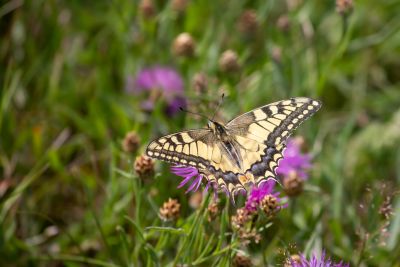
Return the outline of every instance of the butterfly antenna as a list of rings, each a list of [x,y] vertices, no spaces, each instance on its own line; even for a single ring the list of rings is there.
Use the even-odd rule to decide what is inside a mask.
[[[213,121],[215,116],[217,113],[221,105],[222,105],[225,94],[223,93],[221,96],[221,98],[215,111],[212,117],[211,121]]]
[[[179,109],[183,112],[184,112],[195,115],[205,118],[208,120],[210,119],[206,116],[199,113],[197,113],[187,110],[182,107],[179,107]]]

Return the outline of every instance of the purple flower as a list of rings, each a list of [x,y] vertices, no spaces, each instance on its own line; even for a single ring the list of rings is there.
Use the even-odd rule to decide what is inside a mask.
[[[190,186],[189,187],[186,191],[186,193],[193,191],[193,192],[197,191],[204,177],[196,168],[190,166],[178,165],[173,165],[171,168],[171,172],[175,174],[184,178],[178,186],[178,189],[182,187],[186,184],[190,182],[191,182]],[[214,190],[216,190],[214,183],[210,181],[209,181],[206,186],[206,191],[207,191],[210,185],[211,185]]]
[[[247,199],[245,204],[245,208],[249,211],[252,212],[256,211],[259,206],[261,202],[266,196],[270,195],[277,199],[277,203],[281,203],[281,199],[279,197],[280,192],[274,192],[275,182],[274,180],[270,179],[264,182],[257,187],[253,187]],[[282,207],[287,207],[285,206],[279,206]]]
[[[134,79],[130,76],[127,77],[125,88],[125,91],[129,93],[136,94],[147,92],[149,93],[149,98],[143,102],[144,109],[148,111],[153,109],[155,103],[161,96],[167,103],[166,111],[168,115],[173,115],[179,111],[179,107],[186,107],[186,100],[183,95],[184,93],[184,83],[178,72],[172,68],[160,66],[152,66],[154,67],[145,68],[139,71]]]
[[[290,175],[288,174],[295,172],[298,176],[304,180],[308,178],[306,170],[311,167],[311,155],[307,154],[302,154],[300,144],[296,139],[290,138],[287,143],[287,147],[283,154],[283,159],[279,163],[277,170],[277,174],[286,177]]]
[[[306,259],[303,254],[296,260],[290,259],[290,262],[293,267],[349,267],[349,264],[343,263],[342,261],[338,263],[334,263],[330,258],[325,258],[325,251],[323,251],[320,257],[319,257],[314,254],[313,255],[310,259]]]

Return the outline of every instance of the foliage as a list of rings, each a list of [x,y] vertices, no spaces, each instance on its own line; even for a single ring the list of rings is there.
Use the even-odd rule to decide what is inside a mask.
[[[400,80],[400,2],[395,0],[357,1],[352,9],[336,10],[334,1],[202,1],[102,1],[10,0],[0,4],[0,171],[0,266],[76,266],[87,265],[110,266],[229,266],[238,263],[238,255],[249,257],[255,266],[282,266],[289,254],[311,255],[324,251],[335,262],[342,260],[353,266],[399,266],[400,244],[400,200],[398,196],[400,180]],[[165,66],[175,69],[184,80],[184,95],[188,109],[211,116],[223,91],[227,96],[217,118],[226,120],[260,105],[295,96],[307,96],[322,100],[323,108],[296,131],[296,135],[305,137],[307,150],[314,158],[302,195],[287,200],[287,207],[271,218],[259,218],[256,227],[261,240],[257,243],[243,241],[231,225],[231,218],[244,203],[244,197],[238,197],[236,207],[221,193],[212,214],[213,194],[190,193],[176,188],[181,180],[170,172],[167,164],[157,162],[155,176],[142,180],[134,170],[135,158],[143,153],[150,140],[163,134],[204,125],[205,121],[185,113],[165,114],[170,100],[158,90],[134,93],[129,88],[142,69],[154,66]],[[162,221],[158,210],[170,197],[180,202],[180,214],[178,220]],[[131,131],[137,132],[140,142],[139,151],[127,152],[122,147],[124,136]],[[150,109],[142,107],[149,99],[154,105]],[[352,2],[337,0],[339,4]]]

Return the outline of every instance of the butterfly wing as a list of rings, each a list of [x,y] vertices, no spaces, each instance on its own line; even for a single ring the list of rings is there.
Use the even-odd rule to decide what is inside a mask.
[[[207,168],[208,154],[212,152],[212,148],[215,142],[217,141],[211,130],[207,129],[199,129],[195,130],[184,131],[164,136],[153,141],[148,146],[146,152],[148,156],[162,160],[171,163],[179,164],[187,166],[192,166],[200,169]]]
[[[221,188],[233,194],[241,190],[246,190],[246,184],[254,182],[258,185],[270,177],[275,177],[275,170],[285,147],[284,143],[294,129],[302,122],[318,110],[321,106],[321,102],[306,98],[293,98],[293,99],[276,102],[250,111],[228,122],[226,128],[231,138],[229,144],[240,153],[242,166],[235,164],[225,144],[218,139],[210,129],[203,129],[184,131],[159,138],[150,143],[146,151],[148,156],[172,163],[194,167],[205,176],[208,181],[215,183]]]
[[[253,178],[257,185],[266,180],[267,178],[276,176],[276,170],[279,160],[283,158],[282,154],[285,147],[285,142],[292,132],[305,120],[315,113],[321,106],[321,102],[313,99],[302,97],[276,102],[253,110],[243,114],[228,122],[226,126],[229,132],[237,141],[241,145],[240,154],[245,155],[243,158],[244,173],[255,176]]]
[[[216,184],[230,193],[240,190],[245,190],[244,186],[236,174],[241,173],[241,169],[233,162],[223,143],[217,138],[210,129],[199,129],[195,130],[184,131],[164,136],[153,141],[148,146],[146,152],[148,156],[162,160],[171,163],[187,166],[195,167],[207,180]],[[236,143],[232,144],[237,147]]]

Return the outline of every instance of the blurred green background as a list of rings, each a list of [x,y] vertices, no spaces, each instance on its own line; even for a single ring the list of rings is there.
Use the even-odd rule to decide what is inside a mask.
[[[245,253],[255,266],[283,266],[282,256],[285,251],[308,254],[323,250],[334,259],[348,262],[352,266],[400,266],[400,200],[398,196],[400,180],[400,6],[399,0],[329,1],[288,0],[284,1],[203,1],[197,0],[145,1],[10,0],[0,4],[0,236],[0,266],[176,266],[231,266],[238,251]],[[208,222],[205,210],[211,198],[205,198],[200,206],[190,205],[193,194],[185,194],[185,189],[175,189],[181,179],[170,173],[167,164],[156,162],[156,176],[143,182],[134,171],[134,159],[143,153],[148,142],[162,134],[204,126],[206,121],[183,113],[166,116],[163,108],[169,100],[151,92],[132,94],[127,88],[142,69],[158,65],[174,68],[184,81],[184,96],[188,108],[211,116],[222,92],[227,96],[219,116],[226,121],[243,112],[274,101],[296,96],[304,96],[321,99],[323,108],[294,133],[305,138],[307,151],[313,155],[313,165],[302,195],[290,200],[288,208],[281,211],[263,234],[260,244],[244,245],[230,237],[229,217],[235,210],[221,194],[225,207],[215,221]],[[178,199],[181,204],[180,218],[175,222],[162,222],[157,210],[169,197]],[[132,152],[123,149],[124,136],[133,130],[141,140],[139,150]],[[175,39],[183,32],[190,33],[189,41],[181,43]],[[142,107],[147,99],[153,100],[152,112]]]

